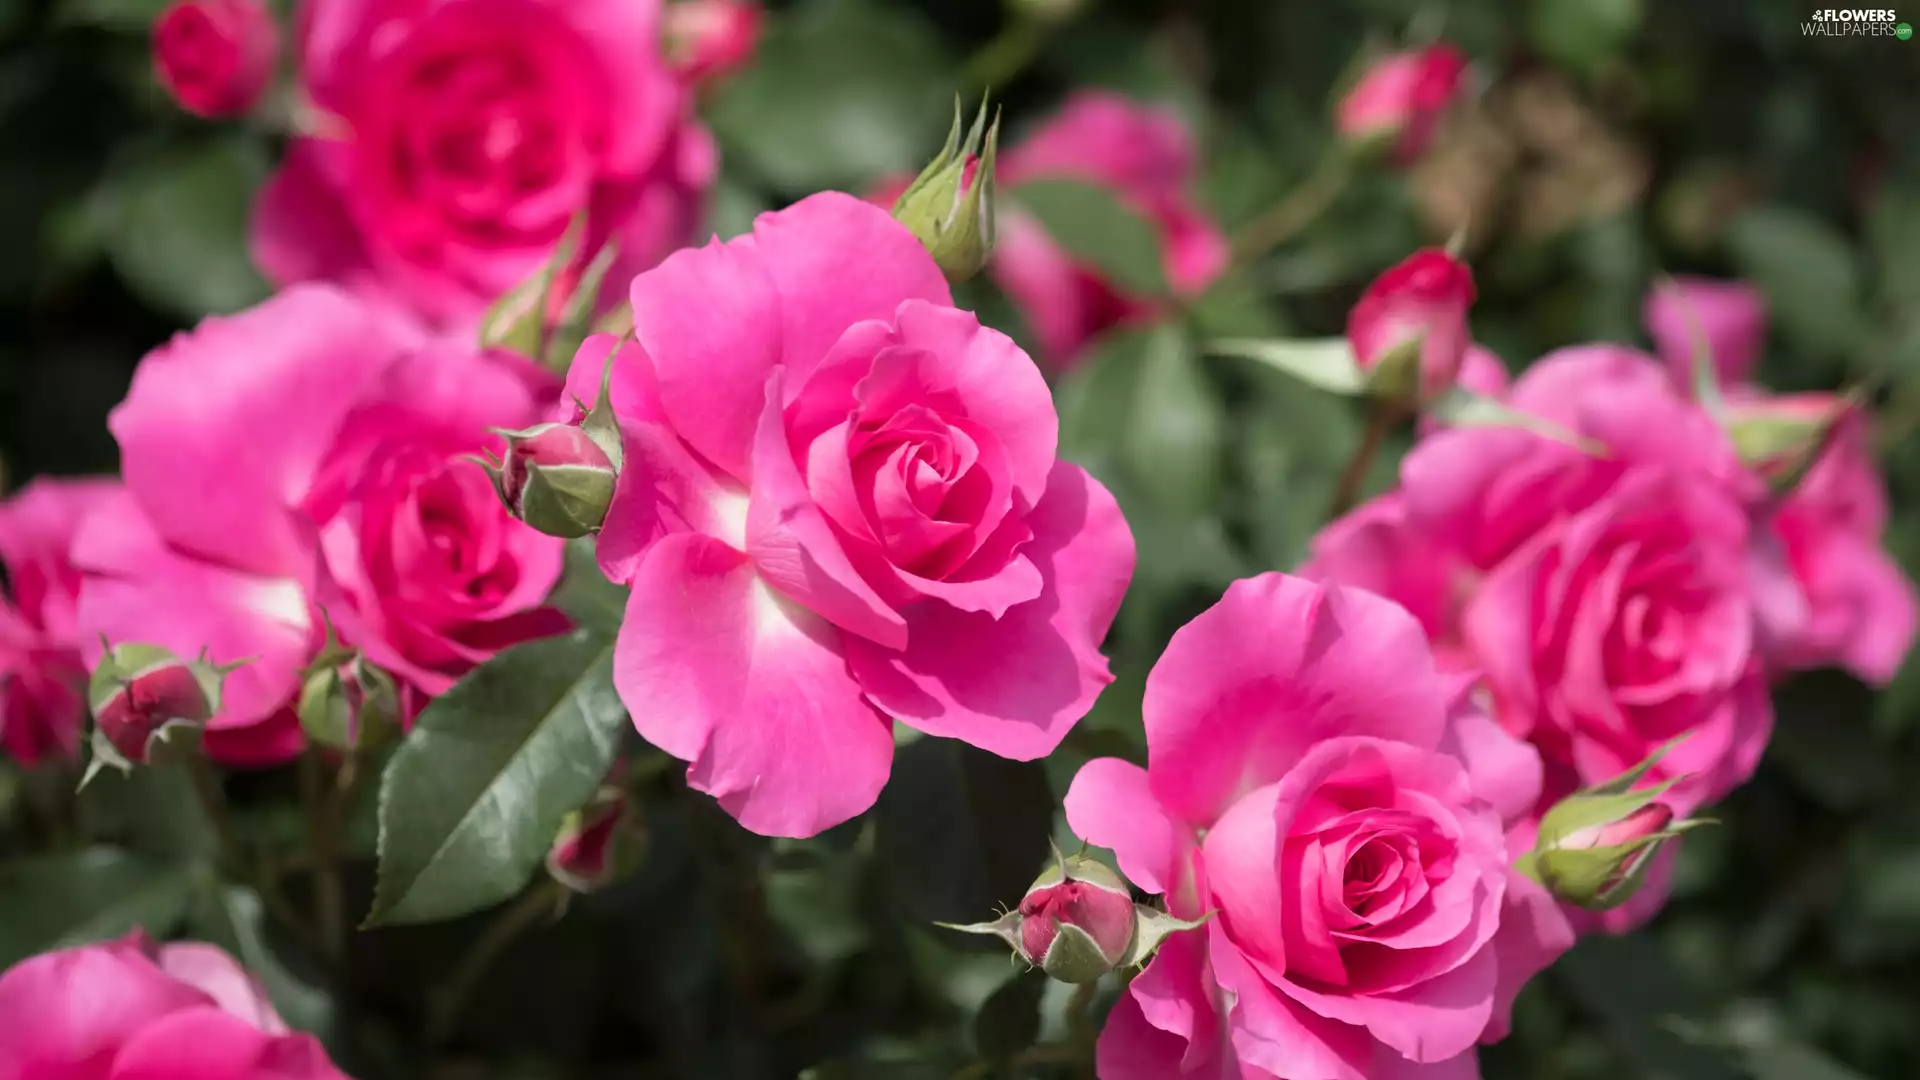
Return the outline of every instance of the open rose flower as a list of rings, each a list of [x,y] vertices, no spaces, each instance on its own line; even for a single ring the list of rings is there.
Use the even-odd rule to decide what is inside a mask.
[[[1091,843],[1113,848],[1127,877],[1185,919],[1216,912],[1205,929],[1171,936],[1111,1013],[1099,1044],[1098,1065],[1102,1080],[1159,1080],[1174,1076],[1357,1080],[1475,1075],[1474,1045],[1501,1036],[1518,987],[1571,944],[1572,932],[1546,893],[1515,872],[1507,830],[1531,811],[1540,783],[1539,759],[1462,698],[1463,680],[1439,673],[1418,624],[1397,606],[1370,594],[1271,573],[1231,585],[1222,600],[1177,632],[1149,676],[1143,705],[1150,765],[1100,758],[1081,768],[1065,801],[1069,825]]]
[[[1130,295],[1091,266],[1079,262],[1049,236],[1039,222],[1019,208],[1019,186],[1030,181],[1063,178],[1110,188],[1126,206],[1145,217],[1160,234],[1166,278],[1175,292],[1188,297],[1202,292],[1225,269],[1229,255],[1226,239],[1193,198],[1198,169],[1192,136],[1174,113],[1103,91],[1081,91],[1053,117],[1001,154],[997,175],[1000,193],[997,248],[989,271],[1032,325],[1044,357],[1055,366],[1068,364],[1092,338],[1113,325],[1152,315],[1155,298]]]
[[[344,1080],[313,1036],[290,1032],[254,979],[229,956],[214,946],[197,943],[157,945],[137,930],[126,939],[35,956],[0,974],[0,1077],[17,1080]]]
[[[418,340],[404,324],[331,287],[303,285],[236,317],[211,319],[145,358],[109,423],[122,449],[126,492],[94,514],[76,547],[75,560],[87,574],[81,598],[82,647],[97,661],[101,639],[150,644],[224,664],[248,660],[227,677],[219,711],[206,726],[206,750],[225,764],[272,764],[296,754],[303,740],[293,712],[300,670],[324,642],[322,610],[344,642],[396,677],[415,702],[443,691],[474,664],[513,642],[565,628],[564,620],[542,604],[561,572],[561,544],[508,517],[473,454],[496,443],[488,428],[525,426],[548,406],[510,362]]]
[[[0,561],[8,588],[0,596],[0,747],[22,764],[32,766],[46,758],[72,759],[77,753],[86,718],[87,670],[81,657],[76,615],[80,576],[70,560],[71,545],[82,519],[118,487],[111,479],[42,479],[33,481],[0,504]]]
[[[1111,496],[1079,468],[1056,460],[1057,416],[1038,367],[1007,338],[953,307],[941,272],[911,233],[878,207],[832,192],[760,218],[749,236],[680,253],[632,283],[635,340],[614,353],[611,394],[625,442],[625,463],[598,542],[602,567],[632,593],[615,652],[615,683],[647,740],[690,763],[689,781],[758,833],[808,836],[868,809],[891,771],[892,718],[1017,759],[1048,754],[1111,678],[1099,648],[1133,570],[1133,539]],[[577,357],[568,389],[591,401],[614,342],[596,337]]]
[[[547,260],[577,214],[591,212],[586,251],[610,238],[621,254],[611,280],[625,281],[689,237],[715,163],[709,137],[690,121],[688,97],[660,54],[659,0],[460,0],[369,3],[359,0],[301,0],[297,48],[303,90],[315,116],[260,197],[252,239],[259,264],[279,283],[318,279],[346,283],[443,326],[466,330],[497,299]]]
[[[1546,801],[1611,779],[1671,740],[1687,736],[1655,769],[1654,780],[1691,774],[1669,801],[1683,814],[1720,797],[1751,774],[1772,727],[1757,632],[1767,597],[1781,590],[1781,574],[1755,555],[1751,514],[1754,480],[1740,469],[1724,430],[1678,391],[1658,361],[1621,346],[1587,346],[1545,357],[1516,381],[1506,403],[1597,445],[1597,452],[1521,428],[1456,428],[1424,438],[1402,465],[1402,486],[1333,523],[1316,540],[1309,575],[1378,590],[1416,613],[1450,666],[1485,670],[1501,725],[1535,743],[1546,762]]]

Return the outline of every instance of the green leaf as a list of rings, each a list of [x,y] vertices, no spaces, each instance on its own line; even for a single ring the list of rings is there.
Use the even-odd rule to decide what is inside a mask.
[[[193,937],[218,945],[237,959],[262,985],[276,1009],[292,1028],[326,1037],[334,1019],[333,1000],[313,983],[293,973],[270,942],[269,926],[261,898],[250,888],[212,883],[196,895],[188,922]]]
[[[1210,508],[1220,487],[1226,418],[1215,391],[1209,383],[1192,341],[1177,326],[1166,324],[1152,330],[1141,343],[1144,356],[1130,425],[1123,434],[1123,454],[1132,475],[1159,505],[1178,511],[1198,512]]]
[[[1832,226],[1809,211],[1778,206],[1765,206],[1746,211],[1733,224],[1728,239],[1735,263],[1744,276],[1754,279],[1766,293],[1774,321],[1800,348],[1812,355],[1829,357],[1843,354],[1859,342],[1864,325],[1859,264],[1846,239]]]
[[[0,867],[0,971],[36,953],[123,936],[138,927],[157,937],[169,934],[184,916],[191,894],[203,872],[197,865],[153,861],[108,848],[95,848],[79,853],[25,858]]]
[[[625,612],[628,589],[608,580],[597,564],[595,541],[590,536],[568,542],[564,574],[551,602],[582,626],[609,634],[617,632]]]
[[[1554,974],[1582,1006],[1606,1024],[1610,1038],[1623,1055],[1640,1068],[1632,1075],[1669,1080],[1738,1080],[1740,1074],[1722,1055],[1687,1043],[1674,1033],[1675,1021],[1702,1013],[1704,1005],[1679,975],[1652,938],[1645,935],[1614,937],[1599,935],[1586,938],[1555,965]]]
[[[86,797],[92,800],[99,834],[109,835],[137,853],[175,860],[212,859],[219,850],[218,836],[193,792],[188,772],[180,768],[145,768],[122,774],[111,770],[98,777],[87,789]]]
[[[1209,351],[1217,355],[1234,356],[1255,360],[1319,389],[1348,397],[1360,396],[1364,391],[1364,377],[1348,340],[1342,337],[1315,339],[1289,339],[1269,340],[1229,339],[1210,343]]]
[[[378,883],[368,926],[443,920],[502,902],[523,889],[551,846],[566,814],[581,807],[602,783],[617,754],[628,718],[611,683],[613,637],[584,627],[568,635],[520,644],[481,666],[426,708],[386,769],[381,787]]]
[[[256,139],[235,133],[176,149],[116,171],[100,198],[109,260],[128,285],[150,303],[186,317],[235,312],[266,298],[271,290],[253,266],[248,249],[248,218],[254,194],[265,180],[269,166],[264,146]]]
[[[944,131],[954,85],[952,65],[929,26],[908,10],[863,0],[829,0],[793,8],[773,20],[757,51],[756,62],[719,88],[705,111],[732,165],[744,165],[747,173],[795,195],[834,186],[855,190],[891,172],[915,173]]]
[[[1619,53],[1629,42],[1644,18],[1644,0],[1532,0],[1530,27],[1533,39],[1544,53],[1562,63],[1578,69],[1591,69]]]
[[[996,908],[1016,904],[1048,858],[1054,800],[1040,763],[1009,761],[952,739],[924,738],[898,750],[891,778],[878,801],[876,847],[883,882],[911,921],[965,923],[992,916]]]
[[[153,22],[170,4],[172,0],[61,0],[56,9],[55,20],[61,24],[94,26],[119,32],[144,34],[150,32]]]
[[[976,1046],[981,1056],[988,1061],[999,1062],[1007,1060],[1032,1046],[1038,1038],[1041,1027],[1041,1002],[1048,983],[1047,977],[1036,968],[1016,974],[991,995],[982,1006],[974,1020],[973,1033]]]
[[[1126,292],[1148,296],[1164,294],[1168,290],[1159,235],[1152,224],[1121,202],[1109,188],[1079,181],[1047,178],[1026,181],[1009,191],[1006,198],[1036,218],[1050,237],[1075,258],[1092,266]]]

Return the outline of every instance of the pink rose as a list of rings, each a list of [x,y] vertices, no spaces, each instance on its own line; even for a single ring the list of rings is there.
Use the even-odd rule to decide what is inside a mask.
[[[97,512],[77,545],[76,560],[88,575],[81,595],[82,646],[95,661],[101,638],[163,646],[185,659],[206,650],[216,663],[250,659],[227,678],[219,711],[207,725],[207,751],[225,764],[272,764],[296,754],[303,742],[291,708],[302,668],[323,642],[322,608],[343,640],[399,679],[416,701],[443,691],[476,663],[511,643],[564,628],[564,620],[542,604],[561,572],[562,546],[507,516],[481,466],[466,457],[496,443],[488,428],[526,426],[547,406],[509,362],[421,341],[402,323],[331,287],[303,285],[232,318],[211,319],[145,358],[109,424],[121,446],[127,493]]]
[[[1721,384],[1740,384],[1750,379],[1766,340],[1766,304],[1763,295],[1750,284],[1695,277],[1679,277],[1650,291],[1644,304],[1644,320],[1661,358],[1666,362],[1680,386],[1689,392],[1695,384],[1694,366],[1697,354],[1711,361]]]
[[[1170,937],[1111,1014],[1098,1051],[1102,1080],[1156,1080],[1172,1076],[1373,1080],[1381,1077],[1473,1075],[1475,1043],[1504,1034],[1507,1011],[1519,986],[1571,944],[1572,932],[1543,891],[1510,869],[1509,825],[1525,820],[1540,787],[1539,760],[1461,697],[1462,680],[1440,674],[1418,625],[1403,610],[1371,594],[1268,573],[1230,586],[1222,600],[1177,632],[1149,676],[1144,704],[1149,766],[1102,758],[1082,767],[1066,799],[1068,822],[1088,842],[1113,848],[1127,877],[1185,919],[1217,911],[1207,928]]]
[[[158,17],[153,27],[153,51],[156,74],[164,87],[186,110],[208,119],[239,115],[251,109],[271,79],[278,51],[278,31],[272,16],[258,0],[179,0]]]
[[[258,985],[232,958],[214,946],[192,942],[157,946],[140,931],[121,940],[45,954],[26,960],[0,975],[0,1080],[345,1080],[312,1035],[290,1033]]]
[[[1103,91],[1080,91],[1055,116],[1001,155],[997,175],[1002,194],[998,239],[990,272],[1032,325],[1046,360],[1059,367],[1070,363],[1092,338],[1118,323],[1151,316],[1155,298],[1128,295],[1094,268],[1079,263],[1047,235],[1040,223],[1019,209],[1019,187],[1030,180],[1073,179],[1111,188],[1125,204],[1152,223],[1161,236],[1167,280],[1176,294],[1193,297],[1204,291],[1225,268],[1230,254],[1225,238],[1191,194],[1199,171],[1193,138],[1176,114]]]
[[[622,255],[610,280],[623,281],[686,240],[715,165],[710,139],[690,119],[687,96],[659,54],[659,0],[302,0],[299,23],[302,88],[320,117],[317,130],[296,140],[256,208],[254,247],[259,264],[279,283],[318,279],[347,283],[440,325],[465,330],[493,302],[547,260],[577,213],[592,211],[585,251],[610,238]]]
[[[1111,496],[1079,468],[1055,459],[1058,417],[1037,366],[1008,339],[952,307],[945,279],[913,235],[881,209],[833,192],[759,218],[750,236],[679,253],[632,283],[636,338],[615,356],[610,394],[626,440],[624,466],[598,542],[602,568],[633,589],[615,655],[615,683],[647,740],[691,764],[689,779],[755,832],[807,837],[872,805],[890,770],[893,719],[1020,760],[1048,754],[1111,678],[1099,648],[1134,566],[1132,537]],[[577,357],[568,390],[592,400],[613,341],[596,338]]]
[[[0,596],[0,747],[28,767],[50,757],[70,760],[76,755],[87,714],[86,698],[87,671],[81,659],[76,614],[80,577],[70,558],[70,549],[81,519],[116,490],[116,482],[105,479],[40,479],[33,481],[0,504],[0,561],[8,588]]]
[[[1359,367],[1366,376],[1372,394],[1386,398],[1435,400],[1454,385],[1470,344],[1466,315],[1476,295],[1470,268],[1443,250],[1423,249],[1381,274],[1369,285],[1349,314],[1347,335]]]
[[[1858,409],[1844,410],[1836,396],[1829,394],[1739,395],[1729,408],[1736,423],[1763,414],[1790,414],[1815,423],[1817,437],[1826,441],[1810,468],[1775,510],[1761,517],[1766,529],[1762,556],[1783,564],[1798,592],[1784,601],[1791,613],[1776,621],[1769,659],[1788,670],[1840,664],[1865,681],[1883,685],[1897,673],[1913,644],[1920,607],[1914,584],[1881,545],[1888,519],[1887,493],[1872,458],[1866,417]],[[1831,432],[1817,433],[1827,421],[1838,425]]]
[[[669,61],[682,78],[695,84],[719,80],[750,61],[757,46],[764,14],[757,0],[671,0],[665,12],[666,51]]]
[[[1392,141],[1395,159],[1402,164],[1410,163],[1427,151],[1442,112],[1458,92],[1467,64],[1466,56],[1451,44],[1441,43],[1422,49],[1392,54],[1372,64],[1338,104],[1334,124],[1342,137],[1352,142]]]
[[[1515,383],[1507,404],[1599,444],[1598,454],[1519,428],[1460,428],[1423,439],[1402,465],[1402,487],[1330,525],[1316,541],[1310,575],[1380,590],[1413,610],[1453,666],[1486,670],[1501,724],[1536,744],[1547,764],[1548,800],[1612,778],[1670,740],[1688,734],[1655,775],[1697,774],[1672,800],[1682,813],[1722,795],[1750,774],[1771,728],[1771,711],[1756,664],[1757,597],[1772,580],[1751,554],[1750,484],[1715,421],[1676,392],[1664,369],[1649,357],[1612,345],[1563,350],[1539,361]]]

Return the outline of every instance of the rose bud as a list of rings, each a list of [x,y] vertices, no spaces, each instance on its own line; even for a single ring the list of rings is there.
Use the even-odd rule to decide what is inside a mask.
[[[339,751],[370,749],[386,744],[400,729],[399,691],[391,675],[354,652],[342,658],[324,658],[308,669],[296,709],[303,731],[317,744]]]
[[[259,0],[181,0],[161,14],[153,26],[153,53],[157,77],[173,98],[186,110],[207,119],[243,115],[256,103],[272,75],[278,48],[278,33],[272,17]]]
[[[1535,848],[1519,860],[1518,868],[1564,902],[1590,910],[1605,911],[1626,903],[1636,893],[1663,844],[1705,821],[1676,819],[1673,809],[1661,798],[1681,777],[1638,789],[1633,788],[1665,754],[1665,748],[1611,782],[1561,799],[1541,820]]]
[[[609,356],[595,406],[590,410],[576,403],[574,420],[569,423],[545,423],[523,431],[501,431],[508,444],[504,460],[481,459],[502,501],[516,517],[544,534],[566,538],[585,536],[597,530],[605,518],[625,455],[611,405],[610,380],[614,356]]]
[[[1729,402],[1724,409],[1724,424],[1741,462],[1761,476],[1776,493],[1790,493],[1846,425],[1861,422],[1854,400],[1842,395],[1812,392]]]
[[[134,764],[157,763],[165,755],[191,751],[201,728],[218,708],[221,682],[231,667],[221,668],[208,663],[204,657],[188,664],[167,650],[152,645],[126,644],[108,648],[91,676],[88,699],[96,721],[93,743],[95,754],[86,778],[106,764],[127,772]]]
[[[759,4],[750,0],[681,0],[669,6],[665,14],[665,51],[669,63],[687,82],[704,83],[719,79],[745,65],[753,56],[759,39],[763,13]]]
[[[994,173],[997,150],[998,117],[989,125],[984,101],[963,141],[960,109],[957,99],[954,121],[944,148],[902,193],[892,208],[893,217],[909,228],[924,245],[948,280],[958,282],[971,277],[986,264],[995,243],[995,210]]]
[[[1424,153],[1432,138],[1442,111],[1456,94],[1466,67],[1466,57],[1456,47],[1442,42],[1424,49],[1399,52],[1372,63],[1337,105],[1335,119],[1337,131],[1350,144],[1362,149],[1390,146],[1396,162],[1407,165]]]
[[[1169,933],[1197,927],[1205,920],[1185,921],[1133,902],[1128,885],[1107,866],[1086,857],[1063,858],[1056,855],[1056,863],[1035,881],[1016,909],[994,922],[968,925],[939,924],[963,932],[992,934],[1006,940],[1026,962],[1060,981],[1077,984],[1092,983],[1116,968],[1144,963]]]
[[[549,875],[575,893],[587,893],[600,889],[637,869],[644,855],[646,834],[630,801],[618,787],[603,787],[588,806],[569,814],[547,857]]]
[[[1347,336],[1370,397],[1412,405],[1436,400],[1454,385],[1468,346],[1467,312],[1476,294],[1470,268],[1443,250],[1429,248],[1415,252],[1411,257],[1384,272],[1370,284],[1349,315]]]

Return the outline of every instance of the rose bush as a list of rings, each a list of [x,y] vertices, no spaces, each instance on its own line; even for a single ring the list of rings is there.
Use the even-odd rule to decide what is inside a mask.
[[[345,284],[442,326],[469,330],[488,306],[547,260],[577,215],[589,214],[584,251],[612,242],[619,252],[616,282],[653,263],[689,237],[715,163],[709,138],[690,118],[687,94],[661,54],[659,0],[468,0],[371,3],[360,0],[302,0],[295,51],[312,118],[257,201],[252,241],[257,262],[280,284],[317,279]]]
[[[1233,584],[1221,601],[1178,631],[1148,677],[1144,707],[1149,765],[1100,758],[1081,768],[1065,800],[1069,825],[1091,843],[1112,847],[1125,874],[1183,918],[1218,911],[1205,930],[1171,937],[1117,1005],[1100,1040],[1099,1069],[1103,1080],[1175,1076],[1361,1078],[1475,1075],[1474,1044],[1501,1035],[1518,986],[1570,945],[1573,933],[1538,886],[1514,872],[1507,830],[1530,814],[1540,785],[1540,764],[1532,749],[1501,731],[1464,696],[1466,682],[1439,671],[1417,623],[1400,608],[1365,592],[1269,574]]]
[[[1055,459],[1058,419],[1040,371],[1010,340],[952,307],[945,279],[911,233],[874,206],[830,192],[758,219],[750,236],[681,253],[633,281],[634,341],[591,340],[575,361],[569,391],[592,401],[611,354],[611,401],[622,426],[626,460],[597,545],[602,568],[632,589],[615,656],[615,683],[647,740],[691,764],[688,779],[756,832],[808,836],[870,807],[890,770],[893,719],[1018,759],[1046,755],[1110,679],[1099,648],[1133,568],[1133,540],[1110,495],[1080,469]]]
[[[413,707],[507,644],[566,628],[565,618],[542,605],[560,573],[561,544],[509,518],[479,463],[465,459],[493,442],[488,427],[527,425],[548,406],[521,362],[421,340],[407,325],[335,288],[305,285],[232,318],[213,319],[148,356],[109,423],[125,457],[126,490],[90,517],[73,556],[84,573],[79,619],[88,662],[98,661],[102,639],[160,645],[187,659],[205,652],[218,664],[247,661],[227,678],[220,709],[207,726],[208,754],[230,764],[270,764],[290,758],[304,742],[292,710],[302,668],[324,644],[327,621],[344,642],[399,679]]]

